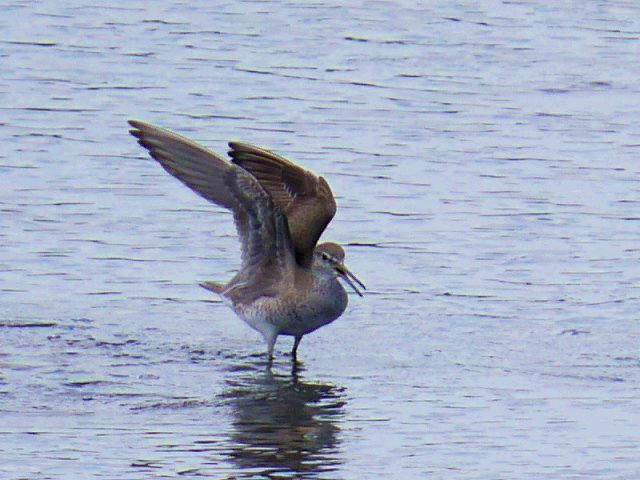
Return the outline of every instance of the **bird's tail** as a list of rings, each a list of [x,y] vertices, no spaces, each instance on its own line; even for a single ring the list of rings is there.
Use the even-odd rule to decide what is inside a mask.
[[[225,285],[221,283],[213,281],[208,281],[200,283],[200,286],[219,295],[221,295],[225,288]]]

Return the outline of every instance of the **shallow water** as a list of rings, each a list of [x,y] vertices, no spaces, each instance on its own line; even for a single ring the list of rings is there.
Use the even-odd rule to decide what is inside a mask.
[[[356,478],[538,479],[543,478],[636,478],[640,470],[639,227],[640,185],[640,9],[632,2],[490,2],[481,7],[462,2],[431,2],[417,9],[412,2],[309,3],[251,2],[127,3],[123,8],[82,1],[59,3],[8,2],[0,24],[0,409],[0,477],[5,478]],[[156,165],[126,132],[128,117],[164,125],[223,152],[230,138],[270,147],[328,178],[341,207],[324,237],[347,244],[348,264],[370,288],[364,299],[353,297],[344,317],[302,340],[300,370],[291,372],[290,339],[280,338],[273,373],[265,372],[262,340],[197,282],[230,277],[239,264],[238,243],[230,216],[191,193]]]

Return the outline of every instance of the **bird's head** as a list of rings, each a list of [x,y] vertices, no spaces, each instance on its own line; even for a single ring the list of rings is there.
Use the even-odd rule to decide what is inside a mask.
[[[333,242],[326,242],[317,245],[314,251],[314,263],[335,273],[336,276],[343,279],[361,298],[363,295],[358,286],[366,291],[366,288],[362,281],[355,275],[344,265],[345,251],[341,246]]]

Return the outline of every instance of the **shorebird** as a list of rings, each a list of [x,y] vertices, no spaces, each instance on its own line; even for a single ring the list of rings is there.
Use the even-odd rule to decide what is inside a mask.
[[[278,335],[294,336],[292,358],[296,363],[298,347],[303,336],[337,319],[346,310],[348,295],[338,278],[343,279],[360,297],[365,286],[344,264],[345,250],[335,242],[316,243],[335,214],[337,206],[332,192],[325,179],[272,152],[242,142],[229,142],[229,160],[178,134],[137,120],[129,120],[130,132],[162,167],[196,193],[213,203],[232,211],[241,246],[241,268],[227,283],[208,281],[199,285],[221,296],[240,318],[262,335],[267,345],[268,366],[272,363],[274,346]]]

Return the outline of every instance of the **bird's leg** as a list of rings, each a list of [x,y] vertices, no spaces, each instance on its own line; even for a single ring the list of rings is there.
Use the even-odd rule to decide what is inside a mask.
[[[270,369],[272,365],[273,359],[273,352],[275,344],[277,338],[277,334],[274,332],[268,335],[265,335],[265,339],[267,342],[268,347],[267,350],[267,368]]]
[[[293,347],[291,355],[292,355],[292,359],[294,363],[297,362],[297,350],[299,345],[302,338],[302,335],[298,336],[295,336],[294,344]]]

